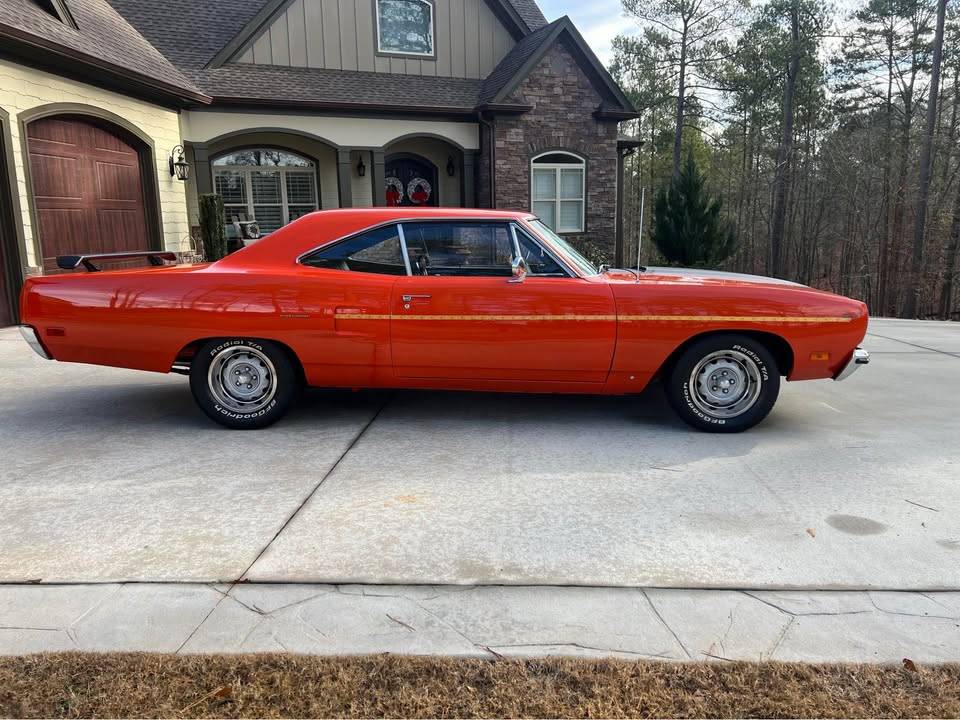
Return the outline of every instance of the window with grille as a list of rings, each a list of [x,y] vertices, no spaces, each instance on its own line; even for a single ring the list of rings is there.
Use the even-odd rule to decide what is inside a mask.
[[[565,152],[549,152],[533,158],[531,165],[531,210],[550,228],[559,233],[583,232],[584,228],[585,172],[585,161],[579,156]]]
[[[232,234],[233,218],[256,220],[264,235],[318,208],[318,193],[316,169],[313,161],[288,151],[266,148],[234,151],[213,160],[214,191],[223,198],[228,232]]]

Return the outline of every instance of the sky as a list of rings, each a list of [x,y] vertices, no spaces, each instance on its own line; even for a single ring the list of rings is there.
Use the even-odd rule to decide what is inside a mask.
[[[612,58],[611,40],[618,34],[630,34],[637,31],[636,21],[624,16],[620,0],[592,0],[588,2],[568,0],[537,0],[548,21],[552,21],[564,15],[569,16],[604,65],[608,65]]]
[[[611,44],[614,37],[619,34],[635,34],[640,29],[636,20],[623,14],[621,0],[593,0],[576,2],[572,0],[537,0],[548,21],[552,21],[564,15],[569,16],[604,65],[609,65],[613,55]],[[860,0],[839,0],[835,3],[838,19],[847,16]],[[840,42],[836,39],[827,49],[831,50]]]

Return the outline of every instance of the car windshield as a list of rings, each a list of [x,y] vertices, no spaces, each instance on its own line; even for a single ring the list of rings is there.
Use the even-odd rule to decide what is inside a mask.
[[[548,240],[562,253],[564,257],[570,264],[575,266],[583,273],[587,275],[595,275],[599,274],[598,269],[588,260],[583,256],[567,241],[552,230],[538,219],[528,220],[531,227],[536,230],[538,234]]]

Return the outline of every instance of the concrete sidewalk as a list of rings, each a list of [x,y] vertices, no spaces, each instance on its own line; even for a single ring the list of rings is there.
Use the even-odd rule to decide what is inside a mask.
[[[56,586],[0,586],[0,655],[70,650],[199,653],[289,652],[319,654],[397,653],[480,657],[562,655],[686,661],[756,660],[899,663],[904,656],[921,663],[956,661],[960,656],[960,593],[740,591],[681,590],[628,588],[290,585],[111,584]]]

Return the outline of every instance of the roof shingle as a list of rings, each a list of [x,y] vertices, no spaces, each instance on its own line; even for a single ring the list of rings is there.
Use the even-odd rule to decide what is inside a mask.
[[[88,61],[97,67],[110,66],[123,74],[190,95],[202,97],[202,92],[105,0],[69,0],[68,7],[77,27],[62,22],[29,0],[3,0],[0,4],[0,32],[23,42],[52,50],[65,50]]]
[[[288,102],[296,104],[367,105],[406,107],[413,111],[420,109],[442,109],[470,111],[475,107],[482,80],[367,72],[313,69],[309,68],[231,63],[218,68],[188,70],[191,76],[215,99],[236,102],[246,99],[255,104],[265,101]]]

